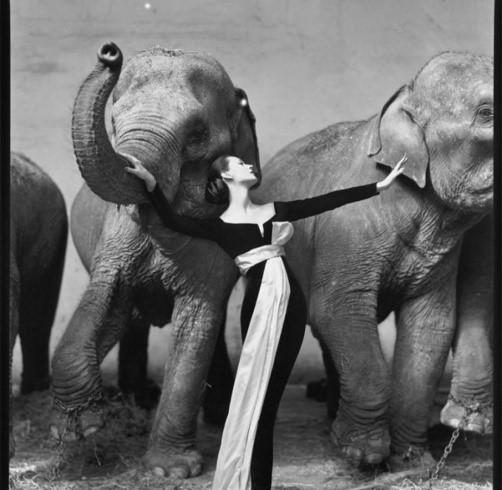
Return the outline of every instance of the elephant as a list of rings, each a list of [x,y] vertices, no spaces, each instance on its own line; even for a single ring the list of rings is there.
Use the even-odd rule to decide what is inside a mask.
[[[9,368],[10,396],[12,396],[12,360],[14,345],[19,332],[23,359],[21,393],[25,394],[49,388],[49,340],[58,302],[67,245],[68,223],[65,201],[60,190],[53,180],[36,164],[22,153],[11,152],[10,159],[10,243],[9,262],[10,274],[9,291],[10,361]],[[15,450],[11,426],[9,432],[9,456],[13,457]]]
[[[490,229],[493,200],[493,62],[491,57],[446,51],[431,58],[411,82],[401,87],[383,106],[379,114],[363,121],[337,123],[298,139],[279,151],[264,167],[262,183],[255,196],[260,201],[286,201],[321,194],[331,190],[381,180],[404,153],[408,158],[403,175],[392,189],[378,197],[295,223],[295,235],[285,249],[309,303],[309,323],[322,348],[327,370],[328,399],[332,416],[331,439],[354,462],[374,464],[387,460],[392,469],[416,465],[430,466],[435,462],[426,448],[428,421],[434,397],[452,342],[455,348],[453,395],[442,416],[443,424],[456,425],[467,414],[464,428],[483,431],[491,425],[489,410],[469,415],[461,405],[491,404],[490,376],[491,360],[488,338],[490,277],[485,263],[480,270],[476,265],[488,260],[484,253],[491,245],[486,231],[482,237],[477,228]],[[379,341],[377,324],[394,311],[396,316],[397,337],[392,367],[387,367]],[[473,347],[473,339],[483,340]],[[469,374],[469,366],[477,371]]]
[[[55,351],[52,362],[54,400],[51,423],[51,434],[59,440],[73,440],[90,435],[103,426],[107,417],[99,366],[107,352],[122,338],[119,356],[119,383],[127,390],[146,381],[146,367],[135,371],[137,364],[146,361],[146,344],[149,325],[162,327],[171,321],[173,342],[168,348],[161,398],[155,414],[144,462],[158,473],[180,477],[197,476],[202,470],[202,458],[194,445],[198,410],[209,389],[206,378],[224,314],[225,306],[239,272],[233,262],[217,245],[172,232],[163,226],[138,179],[125,172],[126,160],[118,153],[126,153],[140,158],[152,173],[177,212],[203,217],[222,212],[218,206],[208,206],[204,199],[207,170],[217,156],[232,153],[252,164],[260,179],[261,173],[254,115],[244,90],[235,87],[221,64],[208,54],[155,47],[138,52],[122,68],[123,54],[113,42],[100,47],[96,66],[81,85],[73,107],[72,134],[76,159],[85,182],[74,201],[71,212],[71,230],[76,247],[90,274],[90,282]],[[105,105],[113,90],[112,137],[108,137],[105,120]],[[226,410],[229,400],[216,401]]]

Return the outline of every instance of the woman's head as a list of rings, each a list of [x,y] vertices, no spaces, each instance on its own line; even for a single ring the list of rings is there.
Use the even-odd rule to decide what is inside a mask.
[[[228,155],[223,155],[214,160],[209,169],[205,195],[206,200],[214,204],[225,204],[229,202],[229,185],[237,184],[247,187],[248,189],[257,184],[258,180],[252,165],[245,164],[240,158]]]

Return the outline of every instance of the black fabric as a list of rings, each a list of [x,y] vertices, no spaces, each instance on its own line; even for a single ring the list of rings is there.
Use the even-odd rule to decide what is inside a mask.
[[[175,231],[197,237],[215,241],[233,258],[250,250],[271,243],[273,221],[293,221],[322,213],[343,205],[371,197],[378,194],[376,183],[336,191],[308,199],[285,202],[275,202],[275,215],[263,224],[263,237],[259,225],[250,223],[226,223],[219,218],[209,219],[200,219],[177,215],[172,210],[158,185],[149,196],[164,224]],[[291,291],[283,327],[257,430],[251,464],[252,490],[267,490],[271,488],[273,460],[273,434],[275,421],[280,401],[302,343],[306,327],[307,309],[304,294],[283,257]],[[246,288],[241,311],[241,334],[244,342],[256,303],[265,266],[265,261],[254,266],[248,271]]]
[[[306,327],[307,315],[306,301],[298,283],[283,258],[290,286],[290,296],[287,307],[286,314],[280,338],[257,429],[251,463],[251,470],[252,490],[267,490],[271,488],[273,462],[273,436],[276,417],[279,405],[285,388],[302,344]],[[241,330],[243,342],[246,336],[259,292],[265,265],[264,261],[251,268],[248,273],[245,293],[241,311]]]
[[[263,223],[264,235],[262,236],[259,225],[252,223],[227,223],[218,218],[202,219],[185,216],[174,213],[158,184],[148,195],[164,224],[172,230],[195,237],[211,240],[217,243],[233,258],[255,248],[271,243],[272,223],[276,221],[293,221],[316,215],[334,209],[343,205],[369,198],[378,194],[376,183],[364,185],[335,191],[316,197],[286,202],[274,202],[275,210],[275,215]]]

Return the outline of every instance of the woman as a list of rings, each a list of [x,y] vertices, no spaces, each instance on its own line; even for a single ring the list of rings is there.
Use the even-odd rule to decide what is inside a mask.
[[[259,182],[252,166],[233,156],[221,156],[214,161],[209,171],[205,198],[211,203],[229,205],[219,218],[200,219],[174,214],[153,175],[133,156],[123,155],[133,166],[124,170],[143,180],[151,200],[165,225],[171,229],[192,236],[215,241],[232,257],[247,281],[241,313],[241,327],[243,343],[228,415],[224,428],[212,490],[267,490],[271,488],[273,454],[273,430],[279,403],[303,340],[307,316],[306,302],[298,284],[284,258],[284,245],[293,235],[292,221],[313,216],[346,204],[369,198],[388,188],[402,172],[406,157],[402,158],[388,176],[380,182],[336,191],[308,199],[286,202],[274,202],[261,205],[252,202],[248,191]]]

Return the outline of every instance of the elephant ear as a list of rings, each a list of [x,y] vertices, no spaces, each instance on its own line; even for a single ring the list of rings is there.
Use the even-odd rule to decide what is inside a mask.
[[[251,109],[246,92],[240,88],[235,88],[236,103],[238,104],[237,119],[234,127],[234,131],[232,147],[232,154],[239,157],[248,164],[253,164],[258,173],[259,180],[261,181],[261,170],[257,137],[256,132],[256,118]]]
[[[407,102],[410,92],[409,86],[403,86],[391,97],[383,107],[380,113],[375,119],[371,132],[368,156],[373,158],[376,162],[393,168],[405,153],[408,159],[405,165],[403,174],[414,181],[420,188],[424,188],[426,184],[426,176],[429,159],[429,153],[421,127],[415,121]]]

